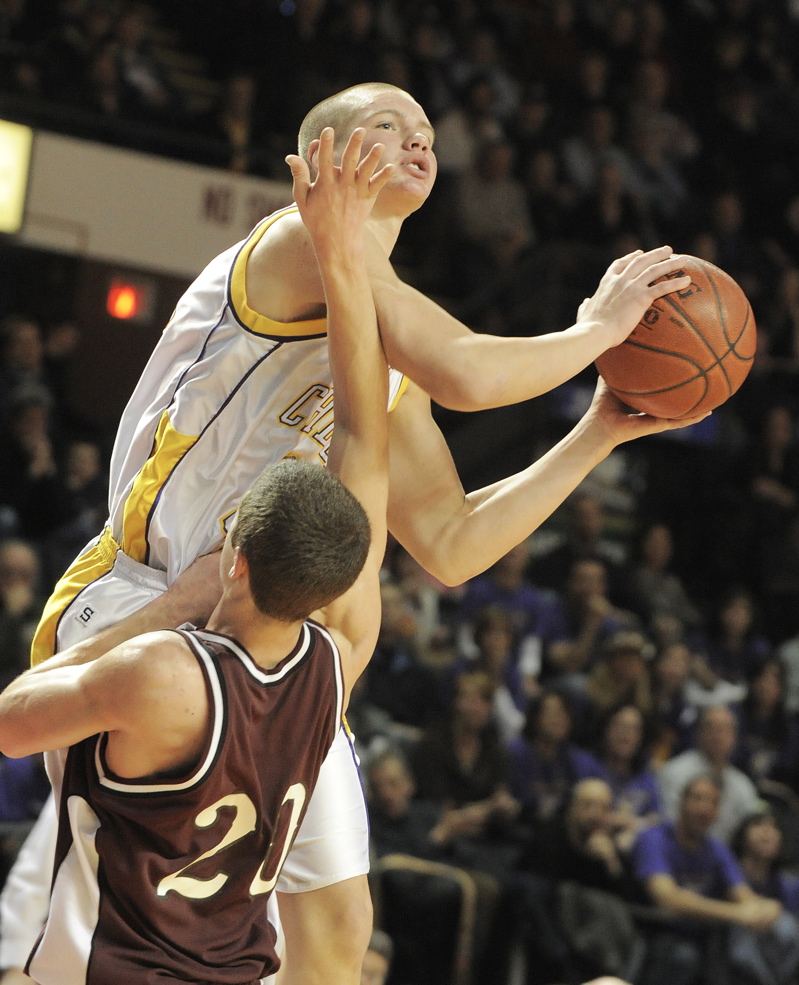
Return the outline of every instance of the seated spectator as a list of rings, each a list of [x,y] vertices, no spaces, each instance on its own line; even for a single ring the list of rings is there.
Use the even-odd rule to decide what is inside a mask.
[[[259,130],[256,111],[257,99],[257,81],[254,75],[244,72],[236,72],[224,80],[219,98],[213,109],[197,121],[197,129],[213,143],[213,149],[209,149],[207,161],[209,165],[242,174],[264,174],[267,170],[264,154],[263,137]]]
[[[36,387],[17,390],[8,411],[8,430],[4,441],[0,442],[0,504],[11,507],[16,513],[20,531],[24,537],[35,539],[46,536],[75,517],[75,506],[58,465],[51,430],[52,398],[46,390]]]
[[[586,691],[591,719],[604,718],[610,710],[625,702],[637,707],[642,715],[648,716],[652,709],[651,687],[648,662],[652,655],[654,648],[644,635],[634,630],[619,630],[604,641],[600,660],[594,667],[589,676]]]
[[[568,500],[567,527],[563,540],[553,548],[535,557],[530,564],[527,573],[533,584],[554,589],[563,594],[577,560],[599,560],[605,567],[609,588],[609,593],[614,602],[619,602],[618,593],[621,588],[621,565],[624,555],[620,546],[603,535],[606,522],[605,510],[601,499],[589,493],[577,492]]]
[[[398,586],[389,582],[381,587],[382,613],[381,626],[377,645],[366,674],[365,700],[387,712],[394,721],[404,726],[408,739],[418,739],[427,725],[435,720],[441,709],[440,686],[437,674],[421,662],[416,643],[417,624],[415,616]]]
[[[500,894],[500,884],[485,872],[453,868],[460,842],[473,836],[483,823],[474,804],[442,811],[441,805],[428,800],[414,799],[415,782],[407,762],[400,752],[390,749],[372,759],[367,770],[371,850],[378,859],[389,859],[392,872],[381,875],[382,921],[397,935],[398,959],[405,973],[415,970],[414,981],[421,974],[420,961],[425,964],[426,979],[433,983],[446,977],[446,966],[454,951],[463,880],[473,883],[479,916],[478,951],[483,951],[489,939],[491,925]],[[442,863],[435,867],[414,866],[413,858]],[[409,938],[414,938],[416,947],[405,946]],[[414,953],[420,950],[428,954],[414,958]],[[410,857],[405,866],[401,860]]]
[[[449,717],[439,725],[429,727],[420,742],[411,749],[410,757],[419,796],[435,802],[443,810],[468,807],[472,823],[468,836],[460,839],[455,856],[456,863],[502,875],[514,863],[519,854],[514,823],[520,811],[520,804],[509,794],[509,763],[507,754],[499,739],[493,715],[493,684],[485,673],[474,672],[461,675],[457,680],[452,708]]]
[[[502,140],[485,144],[480,148],[474,166],[460,178],[455,201],[456,220],[470,259],[467,265],[471,278],[472,290],[490,285],[494,276],[515,266],[535,241],[535,234],[529,218],[524,187],[514,175],[514,148],[508,141]]]
[[[697,716],[696,707],[687,700],[685,689],[690,676],[693,657],[687,646],[682,642],[673,642],[659,648],[654,658],[651,673],[653,705],[653,762],[658,767],[668,759],[685,751],[692,745]]]
[[[640,616],[646,626],[656,628],[660,639],[680,639],[686,630],[696,629],[701,621],[701,614],[690,598],[680,577],[671,570],[674,552],[673,532],[667,524],[655,521],[645,526],[640,535],[637,556],[629,567],[627,577],[630,605]]]
[[[36,551],[26,541],[10,539],[0,542],[0,683],[4,686],[29,667],[30,644],[44,606],[45,598],[39,594],[39,560]]]
[[[692,686],[689,690],[689,699],[698,704],[728,703],[741,700],[745,694],[745,682],[751,668],[759,664],[771,651],[770,642],[758,631],[754,599],[746,588],[736,587],[729,590],[716,607],[707,630],[689,637],[689,644],[700,659],[694,660],[693,673],[699,687]]]
[[[574,235],[594,245],[603,251],[612,249],[622,237],[632,237],[635,241],[644,243],[653,241],[654,233],[639,200],[629,192],[625,184],[624,174],[619,166],[610,160],[600,164],[595,187],[585,198],[575,212],[576,221]]]
[[[415,613],[417,624],[416,644],[429,659],[435,653],[443,653],[451,658],[452,636],[452,611],[457,603],[457,592],[447,588],[426,571],[404,547],[397,543],[391,556],[390,567],[392,578]]]
[[[581,924],[584,931],[591,923],[600,934],[593,934],[593,960],[600,957],[599,939],[616,943],[616,933],[629,917],[621,897],[627,893],[628,882],[622,858],[613,839],[612,822],[612,792],[606,782],[596,778],[586,778],[576,783],[563,810],[539,828],[522,862],[522,872],[516,882],[518,917],[521,938],[527,949],[528,985],[539,985],[554,981],[579,981],[584,968],[570,938],[574,934],[572,902],[579,900],[581,889],[598,890],[606,895],[594,900],[601,909],[588,911],[588,900],[583,899]]]
[[[489,606],[480,613],[474,628],[474,642],[477,648],[476,658],[468,663],[472,669],[484,673],[491,679],[494,689],[493,702],[494,716],[502,742],[507,744],[521,732],[525,718],[523,710],[526,702],[526,696],[518,666],[515,660],[515,631],[512,616],[499,606]],[[463,664],[459,663],[455,666],[463,670]]]
[[[764,780],[771,780],[786,784],[795,791],[799,791],[799,721],[795,714],[789,714],[785,707],[785,670],[778,657],[772,655],[751,669],[747,684],[747,696],[737,710],[739,742],[733,761],[757,784]]]
[[[182,108],[178,92],[171,83],[166,73],[154,54],[151,34],[141,9],[131,4],[122,10],[112,32],[112,48],[122,82],[126,91],[126,101],[133,116],[143,122],[160,122],[165,123],[179,119]]]
[[[521,804],[523,821],[533,826],[547,821],[562,810],[572,787],[577,780],[589,775],[591,760],[588,754],[570,741],[572,726],[572,707],[564,693],[545,687],[528,705],[523,733],[509,745],[511,768],[510,788],[513,795]]]
[[[394,949],[391,937],[379,928],[375,928],[372,933],[367,950],[363,960],[360,978],[360,985],[385,985],[391,966]]]
[[[525,575],[529,557],[529,543],[525,541],[513,548],[487,571],[468,582],[458,611],[457,620],[461,626],[457,643],[465,656],[475,658],[477,653],[473,630],[479,615],[489,606],[498,606],[511,615],[514,629],[514,660],[523,694],[530,696],[536,694],[541,667],[541,627],[547,623],[556,603],[554,593],[535,587]]]
[[[710,834],[717,822],[722,790],[716,778],[702,774],[689,781],[681,792],[677,818],[644,830],[637,838],[634,857],[635,876],[658,909],[676,918],[672,928],[655,930],[643,979],[644,985],[691,985],[704,967],[704,980],[716,981],[734,965],[751,971],[759,964],[771,967],[771,977],[747,976],[746,981],[789,983],[799,962],[799,927],[785,915],[779,903],[756,894],[747,884],[731,849]],[[724,926],[736,925],[736,934],[718,932]],[[756,931],[743,946],[744,928]],[[766,954],[778,960],[766,963]],[[746,961],[745,951],[752,952]]]
[[[740,770],[732,764],[732,757],[737,741],[736,719],[732,711],[723,705],[703,709],[698,720],[696,746],[666,762],[659,770],[657,775],[665,817],[672,821],[676,820],[679,814],[682,792],[688,782],[700,775],[713,777],[721,792],[720,802],[714,810],[714,819],[710,833],[721,841],[728,842],[741,821],[756,809],[758,798],[753,782]]]
[[[550,679],[579,693],[585,690],[589,674],[600,658],[605,641],[619,629],[633,627],[636,621],[632,613],[615,608],[608,597],[608,580],[606,565],[598,559],[584,559],[573,562],[563,599],[558,599],[542,632],[545,644],[544,679]]]
[[[610,711],[598,727],[595,745],[596,754],[591,756],[590,775],[597,776],[609,785],[613,793],[613,813],[611,822],[616,844],[624,852],[629,851],[639,831],[661,820],[661,802],[657,781],[649,760],[645,720],[639,708],[634,705],[624,704]]]
[[[787,869],[783,855],[784,837],[773,813],[767,809],[749,816],[742,823],[734,835],[731,846],[738,860],[745,879],[752,890],[761,896],[776,900],[790,913],[799,916],[799,875]]]
[[[540,829],[523,861],[523,867],[547,877],[556,882],[574,881],[584,885],[620,893],[626,890],[623,862],[613,837],[613,792],[604,780],[589,777],[578,781],[571,790],[564,812],[554,817]]]
[[[567,178],[581,196],[587,196],[598,191],[601,168],[607,164],[614,165],[622,177],[622,181],[630,166],[628,156],[622,148],[614,142],[618,122],[613,111],[608,105],[594,105],[586,110],[579,133],[565,141],[562,149],[564,165]]]

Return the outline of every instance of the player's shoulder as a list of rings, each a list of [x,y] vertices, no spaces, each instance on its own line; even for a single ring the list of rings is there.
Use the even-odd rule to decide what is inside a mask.
[[[203,676],[196,655],[186,636],[180,632],[168,630],[161,630],[143,634],[128,641],[115,649],[114,654],[121,669],[126,669],[131,680],[152,686],[170,686],[177,679],[195,675]]]

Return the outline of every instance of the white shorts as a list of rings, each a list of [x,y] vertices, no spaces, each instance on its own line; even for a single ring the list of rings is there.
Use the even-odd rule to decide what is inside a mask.
[[[276,885],[278,892],[297,893],[322,888],[369,872],[367,809],[355,752],[346,730],[342,727],[323,764],[305,815]],[[113,569],[81,590],[59,618],[57,633],[57,649],[62,650],[104,629],[137,611],[166,590],[166,574],[134,561],[119,551]],[[54,786],[58,786],[57,777],[51,776]]]

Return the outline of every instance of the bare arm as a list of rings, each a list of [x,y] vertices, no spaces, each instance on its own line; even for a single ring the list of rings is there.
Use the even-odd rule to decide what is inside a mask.
[[[781,908],[776,901],[763,898],[750,891],[742,895],[736,892],[740,887],[733,887],[731,894],[739,898],[730,901],[711,899],[679,886],[671,876],[658,874],[647,879],[646,886],[655,903],[663,909],[675,915],[705,921],[722,921],[735,922],[758,930],[767,929],[778,916]]]
[[[203,675],[194,656],[177,633],[148,634],[113,649],[100,660],[76,664],[69,650],[55,656],[18,677],[0,694],[0,749],[4,754],[16,757],[69,746],[99,732],[110,732],[109,757],[114,769],[124,775],[140,775],[178,765],[185,759],[185,743],[189,743],[189,753],[204,735],[205,717],[199,713],[207,700]]]
[[[74,664],[87,662],[95,659],[118,645],[144,633],[177,627],[187,622],[203,627],[222,594],[219,576],[219,555],[215,553],[198,558],[163,594],[119,622],[75,645],[69,649],[70,662]]]
[[[453,409],[468,411],[506,405],[539,396],[576,375],[609,347],[619,344],[627,337],[655,298],[686,286],[690,278],[678,278],[650,287],[654,278],[679,270],[681,257],[672,256],[669,246],[620,258],[610,265],[589,303],[581,306],[575,325],[563,331],[531,338],[507,338],[475,333],[439,305],[399,279],[378,239],[366,231],[366,265],[388,363],[406,374],[437,402]],[[291,216],[272,226],[254,250],[247,268],[249,303],[268,317],[287,322],[324,315],[325,295],[308,230]]]
[[[668,246],[643,254],[639,251],[612,262],[594,294],[580,309],[575,325],[560,332],[529,338],[507,338],[474,333],[430,299],[398,279],[386,257],[376,245],[369,251],[370,277],[383,342],[390,365],[406,374],[437,402],[452,409],[468,411],[507,405],[538,396],[565,382],[593,362],[603,351],[626,340],[654,299],[677,289],[683,289],[691,280],[687,276],[652,285],[652,280],[680,269],[682,257],[672,255]]]
[[[417,388],[410,387],[390,417],[390,470],[389,529],[424,567],[447,585],[458,585],[486,569],[536,529],[615,446],[636,437],[684,426],[697,420],[665,421],[638,414],[628,414],[600,379],[591,407],[570,433],[527,469],[466,496],[443,436],[430,415],[429,399]]]
[[[319,614],[330,628],[338,631],[349,645],[349,653],[343,650],[345,681],[348,691],[365,666],[374,649],[380,620],[379,571],[385,549],[388,490],[388,430],[387,426],[388,370],[379,335],[364,254],[363,227],[379,190],[391,174],[387,167],[374,174],[383,146],[378,145],[358,164],[363,131],[356,128],[343,154],[340,167],[334,166],[332,129],[327,128],[321,136],[318,179],[311,185],[307,165],[299,157],[290,157],[296,200],[314,246],[324,286],[328,321],[329,351],[336,401],[336,422],[327,465],[359,500],[369,519],[372,540],[364,569],[351,589]]]

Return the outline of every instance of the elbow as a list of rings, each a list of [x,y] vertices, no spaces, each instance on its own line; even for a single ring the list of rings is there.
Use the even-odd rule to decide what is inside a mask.
[[[482,572],[474,566],[462,563],[456,558],[448,556],[448,552],[444,550],[434,555],[421,559],[420,562],[426,571],[447,588],[457,588]]]
[[[434,401],[447,409],[462,412],[472,412],[494,408],[502,405],[502,401],[497,399],[496,386],[481,376],[480,370],[476,368],[464,377],[438,378],[432,382],[428,392]]]

